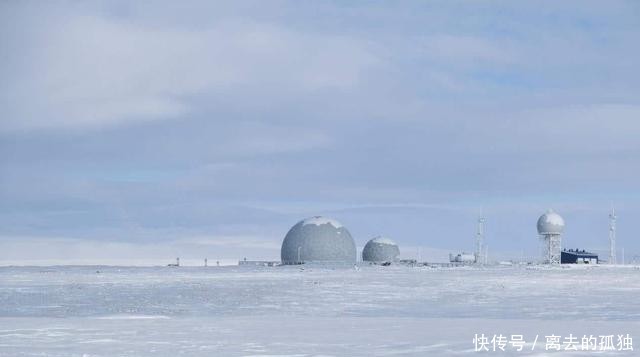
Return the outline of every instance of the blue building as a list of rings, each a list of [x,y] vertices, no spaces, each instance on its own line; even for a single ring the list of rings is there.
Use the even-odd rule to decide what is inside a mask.
[[[561,264],[598,264],[599,260],[597,254],[577,249],[574,250],[570,249],[571,250],[564,249],[561,253]]]

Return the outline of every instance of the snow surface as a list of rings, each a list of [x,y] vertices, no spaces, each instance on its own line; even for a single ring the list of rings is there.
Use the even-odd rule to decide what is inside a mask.
[[[577,266],[553,268],[524,266],[480,268],[413,268],[402,266],[362,266],[359,270],[305,266],[263,267],[158,267],[150,268],[94,267],[0,267],[0,356],[9,356],[260,356],[440,356],[479,355],[473,349],[473,334],[523,334],[527,337],[538,335],[629,334],[637,339],[640,333],[640,267]],[[533,351],[524,351],[510,355],[548,355],[543,346]],[[610,355],[635,355],[628,352]],[[586,355],[578,350],[576,356]]]
[[[396,245],[396,243],[390,239],[385,237],[375,237],[377,238],[373,238],[372,241],[374,243],[392,245]]]
[[[315,217],[308,218],[302,221],[303,226],[312,224],[318,226],[326,224],[330,224],[331,225],[337,229],[343,227],[343,225],[339,222],[333,219],[325,217],[319,216],[313,216]]]

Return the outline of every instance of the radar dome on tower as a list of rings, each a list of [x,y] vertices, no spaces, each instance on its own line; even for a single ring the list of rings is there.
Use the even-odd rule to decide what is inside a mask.
[[[557,234],[562,234],[564,230],[565,224],[564,219],[560,215],[556,213],[552,210],[549,210],[539,218],[537,222],[537,230],[540,235]]]

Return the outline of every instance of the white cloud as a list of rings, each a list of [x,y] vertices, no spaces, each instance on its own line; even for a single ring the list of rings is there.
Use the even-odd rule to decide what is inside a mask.
[[[421,52],[428,58],[438,59],[460,63],[472,64],[477,65],[481,63],[502,64],[508,64],[513,62],[517,57],[512,44],[492,38],[476,36],[460,35],[440,34],[417,39],[417,43]]]
[[[322,211],[343,221],[359,239],[385,232],[417,246],[424,240],[440,245],[442,236],[465,245],[475,228],[469,209],[498,200],[506,206],[547,207],[551,203],[598,205],[588,200],[619,198],[621,205],[637,203],[638,105],[637,19],[627,5],[603,5],[495,3],[491,6],[449,3],[436,6],[419,3],[382,6],[298,3],[189,3],[194,7],[110,1],[102,4],[70,2],[48,3],[0,2],[0,202],[1,240],[20,242],[18,235],[66,236],[91,240],[125,236],[138,243],[152,239],[173,240],[177,229],[189,229],[194,235],[283,233],[300,218]],[[525,217],[539,214],[535,212],[504,212],[501,244],[510,245],[512,235],[530,240],[531,224]],[[576,237],[596,237],[593,228],[576,228]],[[110,251],[113,256],[147,247],[142,244]],[[206,245],[216,251],[234,243],[220,239],[221,246]],[[50,249],[41,245],[20,255]],[[256,207],[241,204],[247,201],[264,202]],[[173,248],[158,255],[175,257]],[[431,206],[434,214],[420,213]]]
[[[567,158],[567,154],[608,153],[619,151],[640,149],[640,144],[637,139],[640,134],[640,106],[624,104],[566,104],[528,110],[514,113],[516,117],[508,122],[512,130],[507,130],[511,137],[509,141],[512,148],[514,141],[520,143],[523,150],[527,148],[532,151],[547,152],[554,150],[561,156]]]
[[[363,71],[377,62],[362,43],[350,37],[312,34],[289,30],[283,26],[231,20],[219,22],[202,29],[164,28],[127,23],[93,15],[72,14],[47,19],[46,24],[9,49],[14,57],[31,58],[11,70],[18,73],[15,81],[6,82],[2,92],[6,104],[0,114],[5,118],[0,130],[58,127],[90,127],[108,125],[131,120],[146,120],[181,116],[191,112],[190,96],[216,97],[218,104],[233,99],[236,107],[250,107],[253,98],[233,94],[245,92],[266,97],[267,101],[300,93],[327,89],[338,90],[348,88],[357,84]]]

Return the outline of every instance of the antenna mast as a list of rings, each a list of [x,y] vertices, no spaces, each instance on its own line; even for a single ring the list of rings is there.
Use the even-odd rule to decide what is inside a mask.
[[[476,263],[480,263],[484,260],[486,260],[487,259],[482,259],[483,257],[484,234],[484,227],[485,219],[482,214],[481,214],[479,218],[478,219],[478,225],[476,237],[476,250],[475,257]]]
[[[609,215],[609,239],[610,243],[609,262],[611,264],[617,264],[616,253],[616,221],[617,217],[615,213],[615,209],[612,205],[611,213]]]

